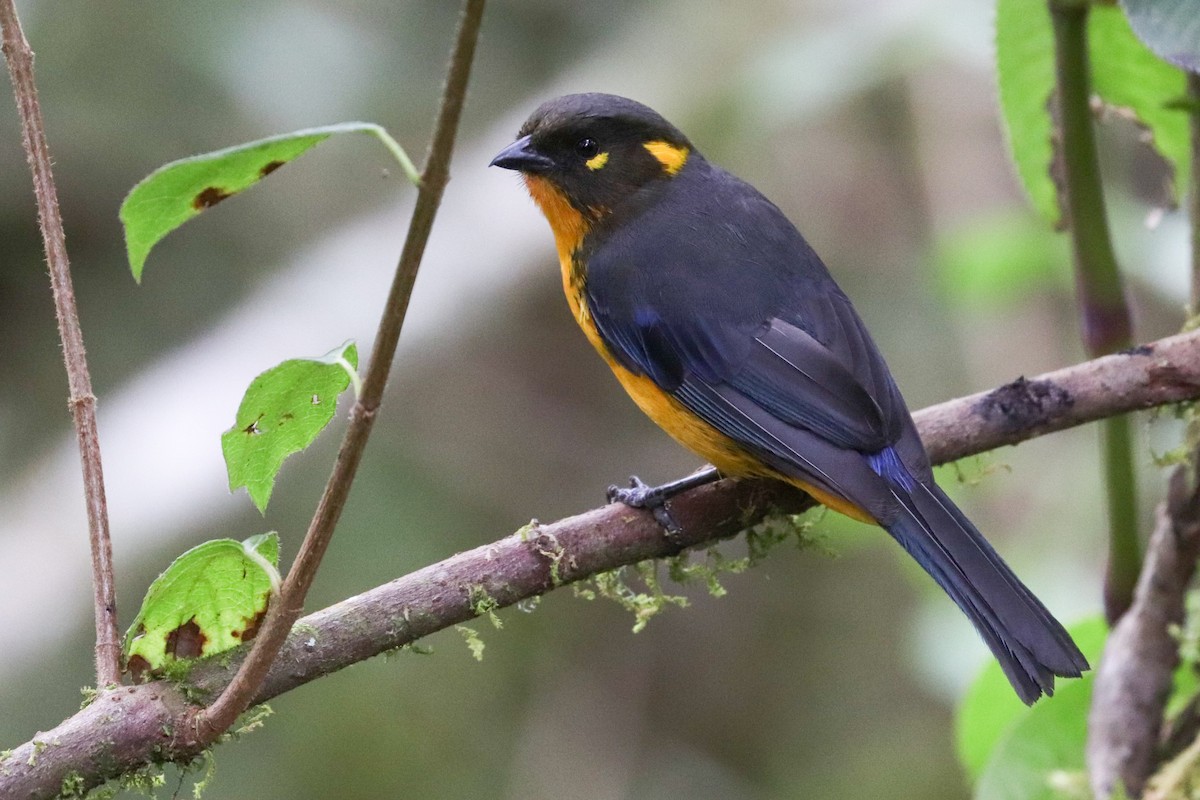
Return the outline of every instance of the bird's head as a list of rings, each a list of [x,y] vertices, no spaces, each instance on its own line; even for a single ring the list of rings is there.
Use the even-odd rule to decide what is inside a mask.
[[[497,154],[490,165],[520,171],[531,194],[554,226],[556,235],[573,221],[586,227],[608,215],[630,209],[647,196],[647,190],[679,174],[693,154],[692,145],[682,133],[649,107],[623,97],[607,94],[591,93],[567,95],[548,101],[534,111],[521,128],[516,141]]]

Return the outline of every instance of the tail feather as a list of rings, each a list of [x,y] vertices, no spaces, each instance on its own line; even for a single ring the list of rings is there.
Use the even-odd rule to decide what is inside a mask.
[[[1055,676],[1078,677],[1089,665],[1063,627],[1016,576],[974,526],[936,484],[914,481],[888,481],[903,510],[897,519],[886,527],[891,535],[913,556],[966,614],[998,660],[1020,698],[1029,705],[1043,694],[1053,695]]]

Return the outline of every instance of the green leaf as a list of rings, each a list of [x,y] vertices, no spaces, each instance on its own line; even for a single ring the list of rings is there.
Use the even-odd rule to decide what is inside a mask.
[[[1165,712],[1165,717],[1169,719],[1176,717],[1200,691],[1200,678],[1197,674],[1197,670],[1200,665],[1200,590],[1192,589],[1185,596],[1185,612],[1184,621],[1178,632],[1180,663],[1175,671],[1172,690]]]
[[[1055,187],[1049,172],[1052,156],[1052,122],[1048,107],[1054,88],[1054,64],[1053,33],[1045,0],[998,0],[996,8],[996,49],[999,101],[1015,167],[1035,209],[1049,220],[1057,222],[1060,216]]]
[[[1053,125],[1050,104],[1055,85],[1053,32],[1046,0],[998,0],[996,18],[996,47],[999,100],[1012,155],[1019,177],[1032,203],[1041,215],[1057,225],[1061,216],[1051,172]],[[1120,9],[1093,3],[1090,13],[1088,33],[1093,89],[1106,104],[1125,110],[1149,131],[1149,142],[1173,168],[1176,178],[1171,196],[1176,199],[1183,190],[1188,164],[1187,115],[1172,107],[1184,93],[1184,75],[1158,59],[1135,37]]]
[[[1075,800],[1091,797],[1085,763],[1085,749],[1088,713],[1092,695],[1092,673],[1083,678],[1063,685],[1053,698],[1044,698],[1013,723],[997,744],[977,783],[974,798],[978,800]]]
[[[252,186],[277,169],[334,135],[346,133],[367,133],[379,139],[399,163],[406,176],[419,185],[419,173],[403,150],[382,127],[371,123],[349,122],[297,131],[171,162],[159,168],[134,186],[123,202],[119,214],[124,227],[127,249],[132,273],[136,281],[140,282],[146,258],[153,247],[170,232],[208,208]]]
[[[278,535],[272,532],[251,537],[242,542],[226,539],[205,542],[180,555],[149,587],[141,608],[125,637],[125,657],[136,679],[149,672],[159,673],[172,662],[219,654],[253,638],[266,611],[272,594],[277,593],[280,579],[277,569],[279,550]]]
[[[1194,0],[1122,0],[1122,5],[1135,32],[1142,41],[1161,58],[1184,69],[1200,74],[1200,17]]]
[[[1174,672],[1171,693],[1164,711],[1164,718],[1169,719],[1177,717],[1184,709],[1200,692],[1200,679],[1197,675],[1193,666],[1186,663],[1181,663]]]
[[[956,719],[956,750],[960,762],[971,779],[978,779],[1004,737],[1035,710],[1051,703],[1057,703],[1061,696],[1080,681],[1062,682],[1055,698],[1041,700],[1031,709],[1019,700],[997,662],[991,658],[968,690],[959,706]],[[1102,651],[1108,628],[1103,618],[1097,617],[1072,625],[1069,631],[1090,664],[1096,664]]]
[[[288,456],[309,446],[332,419],[336,410],[337,398],[353,381],[358,389],[356,345],[348,343],[319,359],[294,359],[286,361],[259,375],[248,388],[238,409],[235,425],[221,437],[231,492],[244,485],[260,512],[265,512],[277,473]]]
[[[1189,122],[1187,113],[1174,106],[1186,93],[1186,77],[1184,73],[1161,60],[1138,39],[1121,9],[1115,6],[1092,5],[1088,33],[1094,91],[1109,105],[1130,112],[1149,135],[1148,143],[1172,167],[1175,177],[1169,196],[1177,202],[1184,190],[1190,161]],[[1200,12],[1192,0],[1192,14],[1200,19]]]

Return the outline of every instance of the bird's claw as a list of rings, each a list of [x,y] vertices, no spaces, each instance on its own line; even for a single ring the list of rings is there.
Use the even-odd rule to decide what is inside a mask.
[[[636,476],[630,476],[630,487],[609,486],[605,495],[609,502],[619,502],[630,507],[649,510],[670,539],[675,540],[683,530],[670,512],[667,506],[667,498],[659,487],[650,486]]]
[[[629,487],[622,487],[615,485],[610,485],[607,490],[606,495],[609,502],[619,502],[635,508],[650,508],[665,502],[658,488],[648,485],[637,476],[631,476],[629,480]]]

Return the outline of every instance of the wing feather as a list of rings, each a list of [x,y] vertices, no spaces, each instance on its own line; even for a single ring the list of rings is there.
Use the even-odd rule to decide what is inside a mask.
[[[786,471],[828,484],[831,470],[807,455],[814,441],[859,453],[874,453],[901,440],[912,424],[889,372],[859,318],[816,254],[781,212],[753,189],[728,175],[714,182],[698,171],[692,177],[721,190],[707,193],[699,202],[677,203],[667,198],[645,211],[635,225],[618,225],[604,244],[588,255],[587,300],[596,326],[615,357],[629,369],[646,376],[724,434]],[[681,175],[667,191],[696,192]]]

